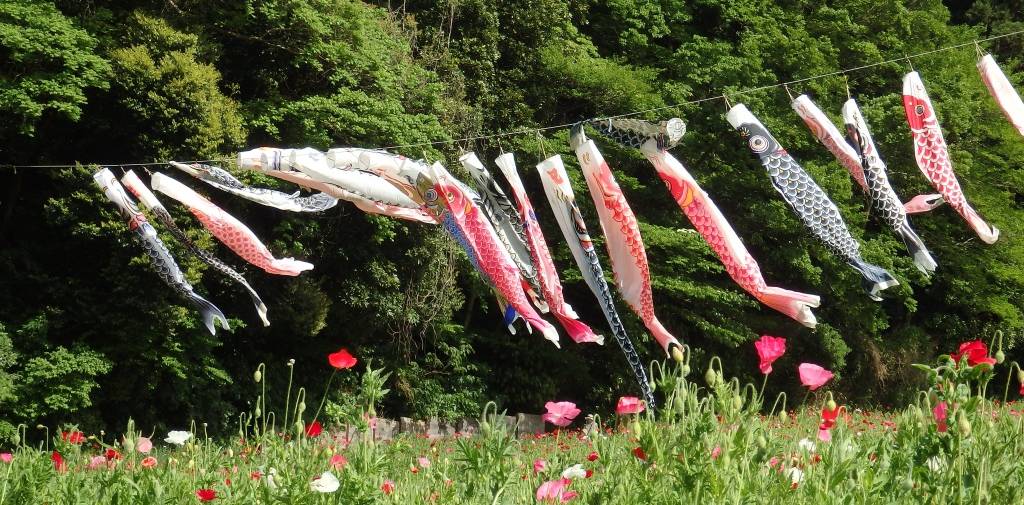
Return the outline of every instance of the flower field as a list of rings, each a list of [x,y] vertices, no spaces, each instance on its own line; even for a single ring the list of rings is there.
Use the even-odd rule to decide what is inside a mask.
[[[1024,393],[1024,378],[1015,362],[1008,367],[981,342],[968,342],[933,365],[918,365],[930,384],[915,403],[899,411],[871,412],[837,404],[826,390],[833,374],[807,362],[794,371],[772,370],[772,362],[785,352],[785,341],[763,337],[756,345],[766,381],[771,373],[798,373],[808,392],[803,408],[786,412],[785,397],[764,401],[757,386],[723,378],[715,359],[703,374],[692,373],[688,362],[655,369],[653,380],[665,403],[655,411],[631,396],[620,399],[609,419],[583,412],[570,402],[549,401],[544,418],[554,430],[537,436],[516,437],[492,404],[485,406],[478,430],[448,438],[404,436],[385,442],[319,423],[320,408],[310,416],[303,401],[287,396],[292,410],[278,419],[258,408],[240,417],[237,437],[220,441],[205,436],[201,425],[155,437],[144,436],[130,422],[124,435],[86,434],[67,426],[36,446],[23,443],[0,453],[0,503],[234,503],[238,504],[507,503],[1024,503],[1024,405],[1004,400]],[[385,373],[368,367],[363,375],[356,426],[366,433],[373,428],[375,403],[384,393]],[[328,359],[337,371],[352,368],[357,360],[345,351]],[[262,380],[262,367],[253,379]]]

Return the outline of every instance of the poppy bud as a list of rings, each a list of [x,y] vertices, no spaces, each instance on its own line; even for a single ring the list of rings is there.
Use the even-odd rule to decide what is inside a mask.
[[[287,366],[292,367],[293,367],[295,363],[295,359],[291,359],[287,362]]]
[[[1023,384],[1024,384],[1024,370],[1022,370],[1018,369],[1017,376],[1018,381]]]
[[[253,376],[255,384],[256,383],[260,383],[262,379],[262,372],[258,369],[254,372]]]
[[[742,398],[739,396],[734,396],[732,401],[732,405],[734,410],[739,410],[742,408],[743,404]]]
[[[683,365],[681,369],[682,376],[686,376],[690,373],[691,369],[688,365]]]
[[[996,360],[997,364],[1002,364],[1005,360],[1005,354],[1001,349],[995,353],[994,357]]]
[[[767,445],[767,441],[765,437],[763,435],[759,435],[756,440],[757,447],[762,450],[766,449]]]
[[[304,401],[302,402],[300,402],[298,406],[298,413],[301,414],[306,410],[306,405]]]
[[[778,417],[781,422],[786,422],[788,419],[787,413],[783,410],[778,413]]]
[[[254,412],[254,417],[258,418],[262,416],[261,415],[262,413],[260,408],[258,407],[257,407]]]
[[[685,390],[681,390],[676,396],[673,403],[673,407],[676,413],[682,414],[685,408]]]
[[[831,399],[826,403],[826,408],[830,411],[834,411],[837,409],[837,405],[835,401]]]
[[[970,436],[971,432],[971,425],[969,421],[964,417],[960,417],[958,422],[958,426],[959,430],[965,437]]]
[[[713,369],[709,368],[704,376],[706,381],[710,387],[714,387],[716,383],[717,375]]]
[[[21,442],[20,437],[16,432],[11,438],[11,440],[14,445],[17,445]]]
[[[904,490],[909,491],[913,490],[914,486],[914,482],[912,478],[908,477],[906,478],[901,480],[901,484],[904,489]]]
[[[683,352],[682,352],[681,348],[677,346],[672,346],[670,353],[673,359],[677,362],[682,362],[684,358]]]
[[[294,426],[297,432],[301,433],[305,432],[305,427],[302,421],[301,420],[295,422]]]

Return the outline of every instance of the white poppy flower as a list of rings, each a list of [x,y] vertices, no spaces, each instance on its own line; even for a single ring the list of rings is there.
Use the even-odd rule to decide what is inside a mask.
[[[571,480],[573,479],[586,478],[586,471],[581,464],[575,464],[565,469],[561,474],[562,478]]]
[[[789,478],[792,484],[796,485],[802,482],[804,473],[803,471],[796,467],[790,467],[785,470],[784,475]]]
[[[938,472],[943,469],[945,465],[944,461],[937,455],[933,456],[926,461],[926,466],[933,472]]]
[[[165,439],[164,438],[165,442],[180,446],[185,444],[192,436],[191,432],[185,431],[170,431]]]
[[[798,443],[799,448],[805,451],[809,452],[813,452],[816,447],[815,443],[808,438],[802,438]]]
[[[341,485],[339,481],[330,471],[326,471],[316,478],[310,483],[310,488],[314,491],[322,493],[331,493],[337,491]]]

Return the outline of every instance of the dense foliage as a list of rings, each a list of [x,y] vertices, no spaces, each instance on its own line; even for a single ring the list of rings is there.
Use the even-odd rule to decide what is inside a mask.
[[[759,305],[734,284],[637,152],[600,143],[638,217],[652,268],[656,309],[663,323],[694,348],[696,361],[730,351],[764,333],[788,336],[796,357],[825,363],[845,377],[840,391],[860,403],[894,402],[924,377],[907,367],[968,336],[987,337],[1002,329],[1009,354],[1024,330],[1024,143],[990,99],[974,67],[973,46],[915,59],[935,104],[967,196],[1003,234],[996,245],[984,246],[947,206],[913,220],[941,267],[931,280],[917,273],[898,238],[871,214],[858,187],[797,119],[781,89],[731,95],[749,106],[835,200],[870,261],[891,269],[902,282],[879,304],[863,294],[856,274],[812,239],[776,195],[763,171],[724,119],[721,99],[676,107],[667,105],[825,73],[1024,28],[1019,3],[865,0],[849,2],[729,0],[415,1],[368,4],[352,0],[83,2],[16,0],[0,7],[0,162],[22,164],[228,158],[237,150],[262,145],[289,147],[374,146],[410,144],[655,108],[646,118],[682,117],[690,129],[677,153],[736,228],[771,284],[822,295],[818,330],[808,330]],[[278,256],[296,256],[317,266],[298,278],[273,277],[247,266],[219,245],[180,206],[170,209],[194,238],[243,271],[268,304],[272,326],[262,329],[244,293],[185,253],[177,255],[192,284],[233,317],[233,330],[207,335],[192,309],[156,278],[142,252],[84,169],[0,169],[0,437],[12,434],[14,424],[73,419],[92,429],[122,424],[130,414],[144,427],[200,419],[221,430],[254,392],[246,379],[259,361],[315,360],[342,343],[393,370],[387,415],[474,415],[484,399],[494,398],[505,408],[530,411],[553,396],[595,406],[635,388],[615,345],[550,347],[535,336],[506,334],[486,288],[460,251],[436,228],[366,215],[345,203],[318,216],[287,214],[198,188],[250,226]],[[931,189],[916,168],[899,95],[906,62],[790,85],[792,93],[809,93],[835,119],[849,87],[866,114],[897,191],[906,199]],[[524,170],[545,154],[563,153],[594,235],[598,228],[564,131],[549,131],[547,139],[512,135],[501,140],[397,149],[406,155],[454,162],[460,150],[477,150],[485,160],[514,149]],[[553,247],[570,303],[594,327],[608,331],[565,246]],[[1019,87],[1024,81],[1023,36],[984,43]],[[664,357],[638,321],[620,304],[630,334],[648,360]],[[552,218],[536,198],[549,243],[562,244]],[[307,368],[299,378],[319,391],[328,374]],[[256,174],[239,174],[250,183],[286,188]],[[528,191],[540,196],[540,183],[524,171]],[[739,352],[736,371],[755,356]]]

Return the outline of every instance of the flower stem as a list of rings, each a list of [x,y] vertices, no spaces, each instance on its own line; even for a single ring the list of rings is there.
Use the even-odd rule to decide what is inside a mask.
[[[334,377],[338,370],[337,368],[334,368],[330,376],[328,381],[320,404],[311,422],[311,424],[317,420],[318,416],[322,409],[325,403],[327,397],[329,393],[331,383]]]

